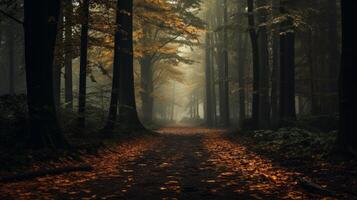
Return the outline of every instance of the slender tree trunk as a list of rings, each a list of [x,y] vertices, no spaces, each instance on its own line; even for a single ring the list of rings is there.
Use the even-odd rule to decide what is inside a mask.
[[[120,87],[120,65],[119,61],[120,53],[120,41],[121,31],[119,21],[120,23],[120,7],[119,9],[120,4],[117,0],[116,21],[115,42],[114,54],[113,71],[112,89],[111,94],[111,98],[109,110],[109,113],[107,121],[105,128],[106,131],[110,132],[114,129],[116,120],[117,118],[118,105],[120,90],[119,85]]]
[[[237,59],[238,67],[237,65],[238,79],[238,84],[239,88],[238,93],[239,103],[238,107],[239,111],[238,120],[239,118],[239,127],[241,128],[246,117],[245,98],[245,69],[246,49],[245,49],[247,45],[247,41],[244,36],[245,33],[239,29],[237,30],[238,34],[237,43],[238,46]],[[238,3],[238,15],[244,14],[243,13],[243,5],[242,5]],[[239,20],[241,20],[240,17]]]
[[[59,148],[65,147],[67,144],[62,134],[57,121],[56,112],[53,95],[53,83],[52,68],[54,56],[54,52],[57,30],[57,25],[60,7],[60,2],[57,0],[28,0],[24,2],[24,19],[25,41],[26,83],[27,81],[27,97],[29,121],[29,144],[34,148],[42,148],[46,147]]]
[[[259,47],[258,46],[259,54],[259,79],[260,77],[259,84],[260,95],[259,100],[259,128],[268,128],[270,123],[270,112],[269,89],[269,62],[268,41],[268,37],[267,30],[266,26],[260,26],[259,31],[258,37],[258,41]],[[266,6],[268,6],[266,0],[261,0],[256,2],[260,10],[258,20],[259,24],[267,24],[267,18],[268,12]]]
[[[15,83],[14,79],[15,65],[14,48],[15,42],[15,37],[13,27],[8,27],[8,33],[7,37],[8,41],[8,55],[9,63],[8,61],[9,72],[8,77],[9,75],[9,95],[15,95]]]
[[[252,111],[252,119],[254,127],[258,127],[259,125],[259,118],[260,120],[259,114],[260,96],[259,79],[260,81],[259,62],[260,58],[259,57],[259,50],[257,34],[255,28],[254,6],[254,1],[252,0],[247,0],[248,10],[248,18],[249,32],[251,40],[252,51],[253,65],[253,90]]]
[[[277,25],[276,30],[276,31],[273,32],[272,37],[272,50],[273,52],[272,59],[271,86],[271,111],[272,117],[271,121],[273,126],[278,126],[279,120],[280,122],[279,109],[279,94],[280,64],[280,29]],[[273,0],[272,2],[273,16],[275,18],[279,17],[280,13],[280,0]]]
[[[74,109],[73,108],[73,87],[72,68],[73,50],[72,46],[73,38],[72,40],[73,16],[73,4],[72,0],[65,0],[64,10],[65,20],[65,37],[64,54],[65,76],[64,74],[65,84],[65,100],[66,108],[70,110]]]
[[[238,69],[238,74],[239,94],[239,123],[241,128],[246,117],[246,107],[245,102],[246,98],[245,94],[246,86],[246,81],[245,65],[246,63],[244,62],[246,58],[246,52],[247,40],[242,36],[243,32],[241,32],[239,38],[241,38],[239,44],[240,47],[238,51],[238,64],[239,62]]]
[[[356,106],[357,99],[356,92],[357,86],[357,82],[355,76],[356,67],[355,54],[355,49],[357,45],[357,31],[353,25],[357,14],[355,10],[357,5],[357,1],[347,1],[343,0],[345,1],[341,1],[342,15],[342,53],[340,77],[340,94],[339,98],[340,104],[340,127],[338,139],[338,143],[341,149],[345,150],[351,147],[357,150],[357,136],[356,131],[355,116],[357,112],[357,104]]]
[[[212,86],[211,90],[212,96],[212,113],[213,125],[216,125],[217,123],[217,113],[216,88],[216,81],[215,64],[214,55],[215,57],[214,46],[215,46],[214,42],[213,33],[210,37],[210,54],[211,72],[211,80]]]
[[[0,51],[2,47],[3,31],[3,26],[1,20],[0,23]]]
[[[310,95],[311,107],[311,111],[312,115],[318,114],[318,107],[319,107],[317,103],[316,96],[315,76],[314,62],[313,59],[313,34],[310,30],[307,36],[308,49],[307,52],[307,61],[309,65],[310,84]]]
[[[228,33],[227,29],[228,21],[228,13],[227,0],[223,0],[224,14],[224,25],[223,36],[224,42],[223,40],[224,45],[223,50],[224,61],[223,76],[223,103],[223,107],[222,112],[223,110],[222,117],[222,125],[226,127],[230,126],[230,121],[229,102],[229,80],[228,71],[229,67],[228,48]]]
[[[170,120],[173,121],[174,119],[174,112],[175,104],[175,100],[176,96],[175,98],[176,83],[174,81],[173,83],[172,98],[170,113]]]
[[[206,33],[206,46],[205,59],[205,63],[206,71],[205,69],[206,81],[206,122],[208,126],[212,126],[213,125],[213,121],[212,102],[212,82],[211,76],[212,78],[211,68],[212,70],[211,64],[212,66],[211,59],[211,54],[210,49],[211,51],[211,46],[210,41],[211,41],[210,37],[210,33]]]
[[[328,0],[327,4],[328,18],[328,32],[327,32],[329,43],[328,50],[329,48],[329,58],[328,63],[329,61],[328,70],[328,82],[326,91],[328,94],[324,101],[326,105],[325,107],[328,113],[337,113],[338,109],[338,84],[337,75],[339,72],[338,70],[340,66],[340,54],[338,46],[338,39],[337,16],[337,4],[336,0]]]
[[[80,127],[85,127],[85,118],[86,96],[86,80],[87,74],[88,52],[88,32],[89,10],[89,0],[83,0],[82,10],[82,14],[83,20],[81,30],[81,37],[80,58],[80,67],[79,88],[78,111],[79,117],[78,121]]]
[[[53,86],[54,94],[54,99],[56,107],[57,108],[61,107],[60,106],[61,92],[61,70],[63,63],[63,50],[61,47],[63,43],[63,33],[62,35],[63,27],[63,3],[61,3],[60,7],[60,11],[58,24],[57,29],[57,34],[55,52],[54,63],[53,76],[54,82]]]
[[[142,105],[143,119],[147,122],[151,122],[153,118],[153,112],[154,100],[152,94],[154,89],[153,82],[153,74],[152,63],[150,58],[151,57],[147,55],[140,59],[141,73],[141,81],[142,93],[141,91]]]
[[[295,102],[295,36],[293,28],[293,20],[291,16],[287,16],[286,22],[283,22],[282,27],[283,34],[281,34],[280,41],[280,50],[281,48],[280,54],[281,58],[280,79],[280,116],[283,123],[289,123],[296,119]],[[282,13],[287,14],[284,7],[282,7]]]
[[[133,60],[134,62],[133,53],[133,0],[128,0],[126,1],[119,1],[118,6],[122,11],[119,16],[119,23],[122,28],[119,35],[120,41],[119,40],[120,48],[119,64],[120,68],[120,86],[119,113],[120,121],[123,126],[124,130],[130,132],[145,129],[138,118],[135,99],[134,77]]]

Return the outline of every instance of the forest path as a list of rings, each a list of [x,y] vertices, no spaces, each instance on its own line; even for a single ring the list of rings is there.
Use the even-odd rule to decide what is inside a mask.
[[[250,151],[244,146],[225,137],[224,131],[204,128],[165,128],[160,130],[160,136],[149,136],[121,145],[111,152],[104,152],[102,157],[89,157],[86,162],[95,167],[94,172],[77,172],[56,176],[42,177],[35,180],[2,185],[0,192],[1,199],[151,199],[265,199],[315,199],[300,188],[293,177],[299,174],[275,165],[272,162]]]

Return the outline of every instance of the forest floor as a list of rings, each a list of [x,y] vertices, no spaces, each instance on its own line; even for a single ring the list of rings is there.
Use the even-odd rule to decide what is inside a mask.
[[[355,163],[348,163],[344,162],[332,163],[325,159],[320,158],[312,159],[300,159],[285,157],[284,153],[275,151],[271,146],[264,148],[254,142],[253,138],[228,134],[225,130],[198,128],[165,128],[159,130],[159,135],[144,136],[119,143],[109,149],[103,149],[96,155],[84,155],[82,159],[84,163],[91,165],[94,169],[89,172],[74,172],[60,175],[40,177],[31,180],[8,183],[0,183],[0,199],[151,199],[254,199],[357,199],[353,191],[357,191]],[[78,162],[69,159],[64,159],[52,165],[72,165]],[[45,165],[38,164],[33,166],[34,170],[43,168]]]

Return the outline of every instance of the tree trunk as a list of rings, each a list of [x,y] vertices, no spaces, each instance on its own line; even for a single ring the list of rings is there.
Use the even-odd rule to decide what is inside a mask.
[[[268,37],[267,30],[266,26],[259,26],[258,42],[259,46],[258,48],[259,52],[259,79],[260,77],[259,84],[260,95],[259,100],[259,128],[265,129],[269,127],[270,121],[270,112],[269,89],[269,62],[268,41]],[[264,7],[268,6],[266,0],[257,1],[257,5],[260,11],[258,14],[259,18],[258,19],[259,24],[266,24],[267,20],[268,10]]]
[[[328,12],[328,32],[327,32],[329,43],[328,47],[329,51],[328,78],[327,76],[328,81],[326,86],[327,98],[323,99],[326,105],[325,107],[328,113],[337,113],[338,109],[338,84],[337,75],[339,72],[338,70],[340,66],[340,54],[338,46],[338,39],[337,16],[337,5],[336,0],[328,0],[327,10]]]
[[[280,28],[278,27],[274,27],[278,30],[273,32],[272,37],[272,49],[273,53],[272,58],[271,87],[271,111],[272,117],[271,122],[273,126],[277,126],[280,120],[279,113],[279,94],[280,62]],[[275,18],[279,17],[280,13],[280,0],[273,0],[272,2],[273,16]]]
[[[252,120],[254,128],[259,126],[259,121],[260,117],[259,116],[260,94],[259,82],[260,78],[259,65],[259,59],[260,61],[259,55],[258,40],[255,28],[254,6],[254,4],[253,0],[247,0],[248,10],[248,18],[249,32],[251,40],[252,51],[253,65],[253,90],[252,111]]]
[[[117,2],[116,19],[116,25],[117,27],[115,33],[115,42],[114,55],[113,70],[112,89],[111,94],[111,98],[109,110],[109,113],[107,121],[105,128],[106,131],[110,132],[114,129],[117,117],[118,105],[120,90],[119,85],[120,87],[120,64],[119,60],[120,54],[120,39],[121,35],[120,30],[121,32],[119,21],[120,23],[120,14],[119,1]]]
[[[15,95],[15,83],[14,79],[15,65],[14,48],[15,42],[14,28],[9,26],[8,29],[7,37],[8,41],[8,57],[9,61],[8,63],[9,75],[8,73],[9,79],[9,95]]]
[[[29,121],[29,143],[31,147],[36,148],[52,147],[53,148],[61,148],[66,146],[66,142],[62,134],[57,121],[56,112],[53,95],[53,83],[52,68],[54,56],[54,52],[57,30],[57,24],[59,15],[60,3],[58,0],[28,0],[24,2],[24,19],[25,41],[25,54],[26,70],[27,92],[27,97]]]
[[[223,100],[222,104],[223,108],[222,109],[223,113],[221,113],[222,118],[221,118],[223,127],[227,127],[230,126],[230,122],[229,103],[229,81],[228,70],[229,66],[228,49],[228,34],[227,30],[228,20],[228,15],[227,0],[224,0],[223,4],[224,10],[224,18],[223,43],[224,43],[223,50],[224,61],[223,76],[223,96],[222,100]]]
[[[217,123],[217,113],[216,88],[216,79],[215,66],[214,55],[215,57],[214,46],[215,46],[214,41],[213,35],[211,35],[210,38],[210,54],[211,60],[210,58],[211,68],[211,78],[212,86],[211,90],[212,94],[212,113],[213,125],[216,125]]]
[[[246,63],[245,61],[246,57],[246,53],[245,48],[247,45],[247,39],[242,36],[243,32],[241,32],[239,38],[242,38],[238,41],[242,41],[238,44],[240,45],[238,55],[238,64],[239,62],[238,69],[238,74],[239,94],[239,123],[241,128],[246,117],[246,107],[245,103],[246,99],[245,93],[246,89],[246,78],[245,67]]]
[[[212,66],[211,59],[211,46],[210,41],[211,41],[210,37],[210,33],[206,33],[206,43],[205,62],[206,71],[205,69],[206,90],[206,122],[208,126],[212,126],[213,124],[212,99],[212,81],[211,76],[212,78],[211,68],[212,70],[211,64]]]
[[[282,29],[283,33],[281,34],[280,41],[280,54],[281,58],[280,77],[280,116],[283,124],[288,122],[288,124],[296,119],[295,102],[295,36],[293,28],[293,20],[291,16],[287,16],[286,21],[282,23]],[[282,13],[286,14],[285,10],[282,6]]]
[[[355,60],[355,49],[357,45],[357,38],[356,40],[357,31],[353,25],[356,18],[356,13],[355,9],[357,5],[357,1],[341,1],[342,15],[342,53],[340,77],[340,94],[339,98],[340,104],[340,127],[338,141],[339,146],[343,149],[350,147],[357,149],[357,138],[355,120],[355,116],[357,112],[357,104],[356,106],[357,98],[356,94],[357,82],[355,76],[356,63]]]
[[[142,105],[143,119],[144,121],[149,123],[152,121],[153,115],[153,108],[154,104],[153,93],[154,88],[153,83],[153,71],[150,56],[146,55],[141,59],[140,58],[141,74],[141,81],[142,93],[141,91]]]
[[[175,94],[176,90],[176,84],[174,81],[173,83],[172,98],[171,107],[170,120],[172,121],[174,120],[175,108],[175,101],[176,95],[175,97],[176,93]]]
[[[65,100],[66,108],[70,110],[74,109],[73,108],[73,87],[72,68],[73,50],[72,46],[73,38],[72,40],[73,16],[73,4],[72,0],[66,0],[65,3],[64,7],[65,23],[65,35],[64,56],[64,61],[65,73],[64,77],[65,81]]]
[[[63,43],[63,32],[62,34],[63,28],[63,4],[61,3],[60,7],[60,11],[58,24],[57,28],[58,34],[57,34],[55,50],[54,65],[53,75],[54,81],[53,87],[54,93],[54,99],[56,107],[57,108],[61,107],[60,106],[61,92],[61,70],[63,62],[63,50],[61,47]]]
[[[89,0],[84,0],[82,6],[82,14],[83,20],[81,30],[81,37],[80,58],[80,65],[79,86],[78,112],[79,116],[78,121],[80,127],[85,127],[85,118],[86,96],[86,86],[87,68],[88,58],[87,60],[88,54],[88,34],[89,12]]]
[[[118,6],[121,10],[119,17],[119,23],[121,26],[122,30],[118,36],[120,38],[119,42],[120,48],[119,62],[120,72],[120,84],[119,115],[121,124],[123,127],[123,131],[129,132],[141,130],[145,129],[138,118],[135,99],[134,77],[133,60],[134,62],[133,53],[133,0],[128,0],[126,1],[119,1]]]

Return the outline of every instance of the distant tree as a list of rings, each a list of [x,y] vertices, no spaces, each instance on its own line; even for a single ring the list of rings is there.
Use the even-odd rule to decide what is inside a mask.
[[[273,28],[272,35],[272,56],[271,89],[271,123],[273,126],[277,126],[280,120],[279,119],[279,82],[280,74],[279,76],[280,62],[280,30],[278,25],[276,25],[271,28]],[[274,19],[279,17],[280,15],[280,0],[272,0],[272,18]]]
[[[59,17],[60,4],[60,0],[26,0],[24,3],[24,19],[25,41],[25,57],[26,69],[27,91],[27,97],[29,120],[29,144],[34,148],[42,148],[46,147],[59,148],[65,147],[67,143],[62,134],[56,118],[56,112],[53,95],[53,83],[52,68],[54,56],[54,52],[57,30],[57,25]]]
[[[224,64],[223,69],[223,74],[222,96],[220,97],[222,102],[221,107],[222,105],[221,114],[221,121],[222,125],[226,127],[230,126],[229,98],[229,77],[228,73],[229,67],[228,43],[228,27],[227,29],[228,23],[228,9],[227,0],[223,0],[223,27],[224,25],[223,32],[223,60]]]
[[[143,119],[148,122],[152,121],[153,116],[154,94],[157,83],[155,83],[155,75],[163,72],[157,66],[161,64],[168,64],[166,72],[177,71],[174,67],[181,63],[192,64],[192,60],[185,57],[179,54],[179,47],[184,45],[192,47],[197,44],[198,36],[198,29],[204,27],[201,19],[193,14],[199,10],[201,1],[197,0],[169,1],[162,0],[156,1],[143,1],[141,0],[136,2],[135,21],[137,23],[135,32],[141,37],[136,38],[135,50],[140,68],[140,93],[142,105]],[[175,77],[171,75],[170,78]]]
[[[212,67],[211,50],[211,43],[210,45],[211,39],[211,33],[206,33],[206,38],[205,57],[205,67],[206,92],[206,117],[206,122],[208,126],[212,126],[213,124],[214,119],[213,118],[213,113],[212,94],[212,85],[213,87],[212,80],[212,70],[211,72]]]
[[[82,13],[81,34],[80,58],[80,68],[79,81],[78,110],[79,118],[78,120],[80,128],[85,126],[85,118],[86,98],[87,76],[88,54],[88,37],[89,15],[89,0],[83,0],[82,5]]]
[[[260,80],[259,63],[260,58],[259,57],[259,49],[257,33],[254,12],[254,0],[247,0],[248,16],[248,21],[249,31],[251,42],[252,55],[253,63],[253,90],[252,111],[252,120],[255,127],[259,126],[259,118],[260,111],[259,113],[260,97],[260,90],[259,85],[260,87],[259,80]]]
[[[64,55],[64,65],[65,71],[64,75],[65,85],[65,103],[67,108],[72,109],[73,107],[73,88],[72,67],[72,61],[74,52],[72,51],[74,50],[73,45],[73,24],[74,26],[73,17],[73,4],[72,0],[66,0],[62,3],[64,4],[64,9],[65,24],[65,28]]]

